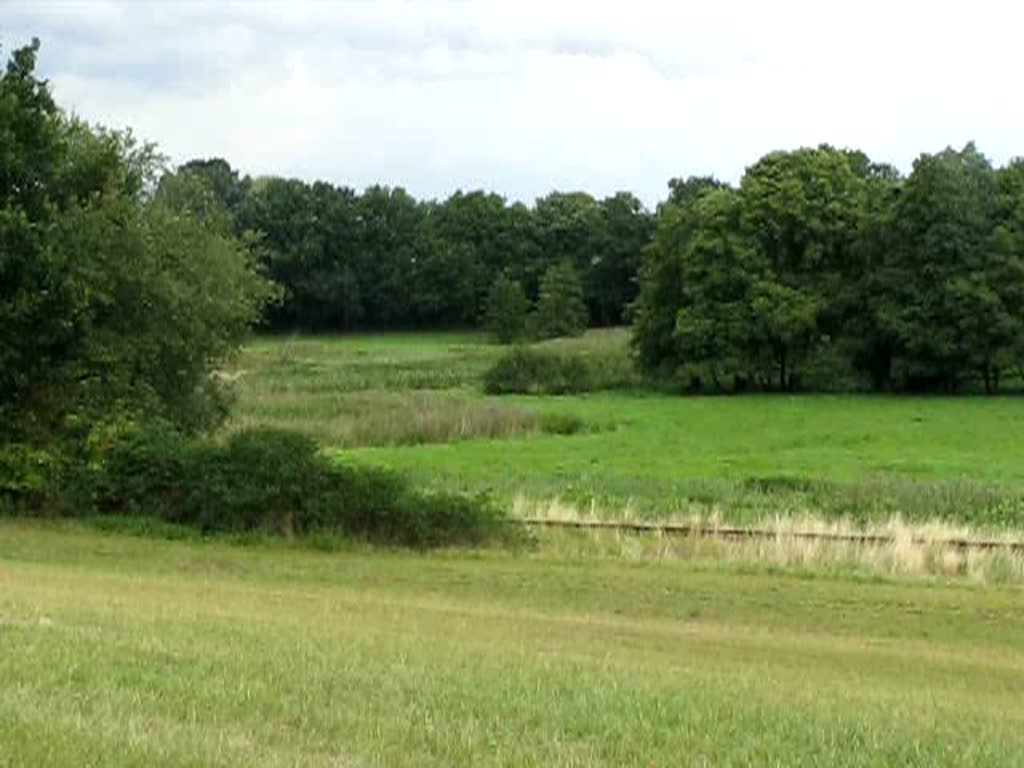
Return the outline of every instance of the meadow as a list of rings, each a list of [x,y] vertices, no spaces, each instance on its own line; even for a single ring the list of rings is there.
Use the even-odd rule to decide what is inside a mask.
[[[634,515],[654,520],[694,514],[748,524],[769,518],[807,514],[862,523],[900,518],[916,522],[939,520],[990,528],[1024,528],[1024,409],[1021,397],[918,397],[863,395],[761,395],[741,397],[688,397],[641,384],[630,370],[625,329],[591,331],[583,337],[542,343],[537,348],[588,359],[605,375],[606,390],[566,396],[485,396],[480,386],[482,375],[505,350],[474,334],[389,334],[340,337],[273,337],[260,339],[245,350],[234,372],[240,394],[231,428],[254,425],[295,427],[315,436],[340,459],[399,468],[420,483],[471,492],[489,492],[503,501],[544,506],[553,500],[599,516]]]
[[[138,517],[0,521],[0,765],[486,766],[932,766],[1011,766],[1024,761],[1024,556],[1005,551],[963,551],[933,542],[953,536],[1020,538],[1024,518],[1020,400],[1004,398],[804,397],[688,397],[637,381],[629,365],[625,332],[613,330],[537,345],[537,349],[590,361],[596,391],[562,396],[487,396],[480,386],[485,373],[506,351],[471,333],[258,338],[222,376],[235,381],[238,397],[226,434],[253,426],[293,427],[317,438],[332,461],[397,468],[421,487],[489,494],[515,517],[730,521],[764,527],[774,535],[750,541],[540,529],[490,545],[426,551],[390,549],[319,532],[286,538],[264,533],[202,535],[197,529]],[[884,546],[805,541],[787,535],[796,531],[878,531],[894,539]]]
[[[328,553],[276,539],[238,546],[222,539],[171,540],[104,533],[71,521],[0,521],[0,766],[28,765],[635,766],[661,765],[1008,766],[1024,763],[1024,595],[1019,587],[982,587],[942,580],[864,579],[696,561],[630,561],[495,551],[450,551],[427,555],[355,546]]]

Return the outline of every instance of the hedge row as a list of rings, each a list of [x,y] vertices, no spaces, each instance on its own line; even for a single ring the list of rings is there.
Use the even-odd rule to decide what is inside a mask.
[[[0,505],[22,513],[65,516],[90,514],[148,516],[209,531],[265,530],[287,535],[324,531],[335,531],[383,543],[420,547],[478,543],[500,533],[503,515],[487,498],[417,491],[400,475],[381,469],[341,465],[322,454],[313,440],[295,432],[262,429],[239,432],[223,442],[188,440],[169,428],[128,429],[105,445],[98,462],[74,461],[15,445],[0,449]]]

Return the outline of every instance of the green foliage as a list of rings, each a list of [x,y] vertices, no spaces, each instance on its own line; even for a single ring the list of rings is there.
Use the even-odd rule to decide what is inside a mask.
[[[758,313],[757,297],[760,277],[765,274],[765,265],[739,231],[741,210],[738,193],[726,187],[709,191],[695,198],[686,225],[691,231],[686,248],[680,256],[679,308],[675,320],[673,347],[682,363],[681,372],[685,381],[713,386],[717,391],[725,388],[742,389],[746,379],[762,373],[758,365],[751,365],[751,360],[759,358],[762,340],[757,335],[758,325],[754,318]]]
[[[222,443],[189,440],[170,428],[132,429],[116,437],[106,449],[96,480],[99,511],[107,515],[143,515],[208,531],[266,531],[287,536],[322,531],[336,531],[378,542],[420,547],[477,543],[500,533],[502,513],[485,497],[465,497],[453,494],[415,492],[402,477],[386,470],[338,465],[320,453],[313,439],[287,430],[259,429],[238,432]]]
[[[553,265],[545,272],[540,285],[540,292],[533,318],[533,331],[539,338],[553,338],[565,336],[580,336],[587,327],[587,312],[583,297],[583,292],[578,273],[567,261]]]
[[[998,198],[997,177],[986,158],[971,143],[958,153],[950,149],[936,155],[924,155],[917,160],[893,211],[891,255],[877,321],[895,341],[894,364],[896,375],[913,388],[959,389],[971,376],[980,376],[989,392],[997,386],[1001,373],[1020,362],[1019,354],[1024,333],[1024,306],[1021,301],[1024,264],[1020,241],[1008,233],[1016,226],[1014,205]]]
[[[594,388],[594,377],[592,369],[582,357],[555,353],[522,347],[516,347],[500,358],[484,375],[484,390],[489,394],[560,394],[586,392]]]
[[[249,250],[231,233],[230,220],[197,181],[174,178],[151,192],[161,161],[150,146],[137,144],[129,134],[96,129],[63,114],[53,103],[45,83],[33,76],[37,44],[14,53],[0,81],[0,268],[4,289],[0,302],[0,417],[6,434],[38,444],[119,412],[169,420],[186,430],[202,430],[219,422],[224,414],[226,390],[212,374],[233,353],[274,292],[256,272]]]
[[[536,201],[532,208],[484,191],[458,191],[444,201],[418,201],[401,188],[371,186],[360,193],[346,187],[275,177],[242,180],[223,160],[188,162],[180,171],[202,177],[234,216],[238,233],[257,232],[260,256],[268,273],[285,288],[285,299],[269,311],[268,320],[275,329],[342,330],[365,328],[449,327],[487,322],[486,303],[491,289],[502,274],[519,283],[529,300],[537,299],[543,274],[553,265],[568,262],[579,274],[584,305],[584,325],[621,323],[637,289],[635,278],[642,250],[652,231],[652,218],[635,196],[624,192],[600,201],[582,193],[553,193]]]
[[[996,172],[972,144],[961,150],[921,156],[905,181],[890,167],[873,164],[862,153],[828,147],[771,153],[749,168],[735,192],[708,179],[673,180],[671,200],[659,209],[657,229],[641,270],[641,291],[635,307],[634,351],[643,370],[705,389],[860,389],[864,387],[953,391],[981,383],[991,393],[1009,373],[1020,371],[1024,341],[1024,244],[1020,236],[1024,193],[1019,163]]]
[[[586,430],[587,426],[585,421],[576,415],[569,413],[544,413],[541,417],[541,430],[546,434],[572,435],[580,433]]]
[[[652,240],[643,252],[639,275],[640,290],[632,309],[634,328],[631,344],[639,365],[647,373],[665,377],[675,374],[680,363],[676,331],[679,312],[685,301],[683,291],[695,287],[689,278],[684,279],[685,262],[682,257],[695,226],[694,204],[701,196],[725,186],[713,179],[691,178],[684,182],[674,178],[670,184],[672,195],[669,202],[659,208]]]
[[[218,206],[232,216],[236,215],[251,186],[252,180],[247,176],[241,179],[237,171],[233,169],[227,161],[221,158],[212,158],[201,160],[192,160],[179,167],[178,174],[191,176],[200,179],[211,192]]]
[[[527,324],[529,309],[529,303],[520,283],[502,274],[497,277],[488,294],[485,312],[484,327],[499,343],[506,344],[523,339],[527,333]]]
[[[50,495],[55,472],[55,458],[51,452],[18,443],[8,443],[0,447],[0,512],[41,508]]]

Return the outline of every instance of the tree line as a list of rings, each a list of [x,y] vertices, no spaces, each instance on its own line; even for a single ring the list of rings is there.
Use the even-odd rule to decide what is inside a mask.
[[[328,183],[241,175],[223,159],[194,160],[170,172],[156,150],[124,133],[87,125],[62,111],[34,72],[37,44],[14,51],[0,79],[0,414],[10,429],[32,431],[120,408],[155,409],[186,429],[215,423],[225,408],[222,388],[210,374],[258,319],[273,329],[341,330],[486,324],[501,340],[577,333],[586,325],[633,323],[633,353],[644,372],[705,391],[864,389],[950,391],[976,386],[994,392],[1008,379],[1020,382],[1024,357],[1024,160],[996,167],[973,145],[920,156],[907,176],[856,151],[825,146],[770,153],[749,167],[736,186],[707,177],[673,178],[667,199],[652,214],[628,191],[599,200],[582,192],[553,192],[528,206],[485,191],[458,192],[443,201],[417,200],[399,187],[372,186],[362,192]]]
[[[256,233],[255,250],[269,277],[284,288],[284,298],[267,312],[271,328],[331,330],[485,324],[501,341],[578,332],[583,326],[634,323],[633,347],[642,369],[705,391],[862,389],[952,391],[976,385],[995,392],[1009,375],[1020,379],[1024,348],[1024,160],[996,168],[972,143],[961,149],[920,155],[908,176],[857,151],[827,146],[769,153],[748,168],[737,186],[709,177],[672,178],[667,199],[652,214],[628,191],[600,200],[581,192],[554,192],[527,206],[486,191],[458,192],[443,201],[418,201],[402,189],[374,186],[358,193],[348,187],[290,179],[242,177],[223,159],[186,162],[175,174],[201,177],[231,216],[238,235]]]
[[[696,389],[726,391],[761,389],[957,391],[975,385],[994,392],[1009,374],[1020,379],[1024,353],[1024,160],[997,169],[970,143],[962,149],[921,155],[905,179],[892,167],[871,162],[863,153],[824,146],[769,154],[749,167],[736,188],[704,177],[673,182],[670,199],[658,210],[656,233],[645,253],[635,311],[634,348],[641,366],[649,372],[671,375]]]
[[[234,220],[237,234],[259,233],[254,247],[269,277],[284,288],[284,299],[269,310],[266,321],[272,329],[337,330],[458,326],[481,324],[486,314],[488,296],[499,277],[516,283],[530,303],[541,299],[545,274],[552,272],[580,285],[585,306],[584,324],[607,325],[624,323],[626,307],[636,298],[640,256],[653,231],[653,216],[632,193],[624,192],[599,200],[583,192],[554,192],[527,206],[484,190],[457,192],[443,201],[418,200],[400,187],[372,186],[360,193],[346,186],[273,177],[242,177],[225,159],[188,161],[174,175],[201,177]]]

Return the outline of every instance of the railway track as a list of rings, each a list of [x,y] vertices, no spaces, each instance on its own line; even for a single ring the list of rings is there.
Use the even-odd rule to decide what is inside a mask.
[[[804,531],[785,531],[750,527],[706,526],[693,524],[653,523],[629,521],[570,520],[542,518],[514,518],[512,523],[526,527],[616,531],[628,533],[715,538],[732,540],[781,539],[811,540],[829,542],[882,546],[896,543],[899,539],[895,536],[869,533],[835,533]],[[1024,553],[1024,541],[1012,540],[958,538],[931,538],[916,536],[909,538],[913,545],[946,547],[962,550],[994,551],[999,550]]]

